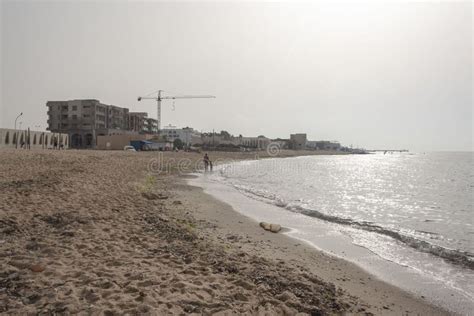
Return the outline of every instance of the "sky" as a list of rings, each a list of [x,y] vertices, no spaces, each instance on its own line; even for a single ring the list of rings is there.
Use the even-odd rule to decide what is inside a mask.
[[[46,102],[50,100],[97,99],[104,103],[127,107],[132,111],[145,111],[156,118],[156,103],[152,100],[137,102],[137,97],[161,89],[170,94],[212,94],[216,99],[163,101],[162,125],[190,126],[200,131],[226,130],[235,135],[289,138],[289,133],[307,133],[309,140],[338,140],[344,145],[371,149],[404,148],[416,151],[455,150],[473,151],[473,26],[472,22],[473,6],[470,1],[442,2],[383,1],[355,2],[234,2],[70,1],[1,1],[0,61],[1,72],[0,127],[13,128],[15,119],[22,111],[21,126],[43,131],[47,125]]]

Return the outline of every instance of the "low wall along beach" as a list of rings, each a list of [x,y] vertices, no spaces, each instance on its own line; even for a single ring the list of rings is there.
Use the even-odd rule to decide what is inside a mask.
[[[40,131],[23,130],[15,129],[0,129],[0,148],[17,148],[46,149],[53,149],[56,140],[58,147],[62,145],[62,148],[69,148],[69,139],[67,134],[59,133],[55,133]]]

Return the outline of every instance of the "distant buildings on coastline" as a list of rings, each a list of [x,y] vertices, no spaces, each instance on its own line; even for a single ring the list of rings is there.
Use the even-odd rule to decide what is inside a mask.
[[[354,153],[367,153],[366,149],[355,149],[343,146],[339,142],[322,140],[318,141],[308,140],[305,133],[290,134],[288,138],[280,138],[272,139],[261,135],[252,137],[240,135],[235,136],[226,131],[214,132],[200,132],[190,127],[179,128],[170,124],[158,131],[158,123],[156,119],[149,118],[147,112],[130,112],[128,108],[105,104],[96,99],[78,99],[65,101],[50,101],[46,102],[48,118],[46,128],[49,132],[26,129],[0,129],[0,148],[15,148],[60,149],[71,148],[80,149],[123,150],[125,146],[133,146],[139,150],[171,150],[175,149],[198,150],[243,151],[254,151],[279,148],[280,149],[305,150],[338,151]]]
[[[96,148],[98,136],[105,136],[135,134],[143,134],[148,133],[153,134],[157,134],[157,121],[147,117],[147,113],[141,112],[129,112],[129,109],[113,105],[102,104],[99,100],[91,99],[83,100],[55,101],[47,101],[48,126],[47,129],[52,132],[57,133],[65,133],[69,135],[71,148]]]
[[[119,150],[132,143],[136,145],[160,150],[181,149],[192,149],[238,151],[265,150],[270,145],[283,149],[304,150],[354,151],[350,148],[341,146],[338,142],[330,141],[309,141],[305,133],[290,134],[288,138],[271,139],[261,135],[253,137],[240,135],[235,136],[226,131],[214,132],[200,132],[190,127],[179,128],[171,125],[166,126],[159,131],[157,120],[148,117],[147,112],[130,112],[128,108],[105,104],[95,99],[79,99],[64,101],[48,101],[46,105],[48,109],[47,132],[39,132],[16,130],[0,130],[0,147],[8,147],[28,144],[40,148],[47,148],[61,145],[65,148]]]
[[[331,150],[335,151],[344,149],[339,142],[331,141],[308,141],[306,146],[310,149],[323,150]]]

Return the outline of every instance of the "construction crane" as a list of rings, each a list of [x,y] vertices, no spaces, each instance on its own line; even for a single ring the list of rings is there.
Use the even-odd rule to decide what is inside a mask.
[[[161,101],[171,99],[171,100],[180,99],[186,99],[207,98],[215,98],[215,96],[209,95],[188,95],[168,96],[164,96],[161,94],[165,91],[161,90],[158,90],[156,96],[150,96],[138,97],[138,101],[149,99],[156,100],[157,102],[157,125],[158,133],[161,129]]]

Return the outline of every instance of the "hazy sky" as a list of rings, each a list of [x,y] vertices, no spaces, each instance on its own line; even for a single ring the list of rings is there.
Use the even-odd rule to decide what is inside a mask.
[[[473,150],[473,74],[472,49],[473,31],[471,2],[379,2],[339,3],[330,2],[273,4],[260,2],[165,2],[55,1],[1,1],[1,85],[0,126],[12,128],[17,114],[23,112],[22,127],[46,126],[46,101],[94,97],[105,103],[128,107],[134,111],[147,111],[155,118],[157,109],[153,101],[137,102],[136,97],[159,89],[182,94],[212,94],[218,97],[212,100],[184,100],[164,103],[162,125],[191,126],[199,130],[223,130],[247,136],[288,137],[290,133],[305,132],[311,140],[340,140],[343,144],[372,148],[408,148],[412,150]]]

